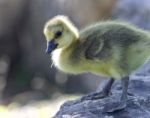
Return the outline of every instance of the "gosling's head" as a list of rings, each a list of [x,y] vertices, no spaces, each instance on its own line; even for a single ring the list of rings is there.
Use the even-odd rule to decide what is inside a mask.
[[[70,45],[72,41],[77,39],[79,38],[79,34],[77,29],[66,16],[60,15],[58,16],[56,16],[48,21],[45,26],[44,29],[44,34],[46,38],[47,42],[47,47],[46,52],[49,53],[50,53],[56,49],[63,48],[64,48]]]

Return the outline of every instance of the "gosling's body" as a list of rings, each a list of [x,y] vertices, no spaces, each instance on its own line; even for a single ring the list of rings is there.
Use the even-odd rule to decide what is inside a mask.
[[[99,74],[111,77],[118,79],[120,79],[134,71],[142,65],[149,59],[150,51],[150,35],[145,31],[139,29],[135,29],[135,28],[125,23],[119,23],[110,21],[107,22],[105,22],[92,25],[80,31],[79,36],[81,36],[77,39],[74,39],[71,44],[67,47],[60,49],[55,50],[52,55],[52,59],[56,67],[64,72],[76,74],[86,72],[91,72],[95,74]]]
[[[57,16],[47,22],[44,28],[44,32],[47,42],[47,48],[46,53],[52,53],[52,59],[54,64],[58,69],[67,73],[71,73],[76,74],[80,73],[89,72],[110,77],[109,81],[106,84],[102,89],[102,90],[93,94],[89,94],[86,98],[94,99],[98,99],[106,97],[109,95],[112,85],[115,79],[121,79],[122,89],[122,93],[120,101],[109,103],[104,106],[104,112],[112,112],[124,109],[128,105],[126,104],[127,98],[127,92],[129,80],[129,75],[134,71],[144,64],[150,57],[150,36],[149,32],[145,31],[133,26],[126,23],[120,23],[112,21],[102,22],[97,23],[87,27],[80,31],[73,25],[69,19],[64,16]]]

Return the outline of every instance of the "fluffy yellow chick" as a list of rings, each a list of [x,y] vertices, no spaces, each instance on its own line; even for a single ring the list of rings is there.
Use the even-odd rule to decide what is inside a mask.
[[[142,65],[149,59],[150,55],[150,36],[148,32],[133,26],[126,23],[111,21],[103,22],[99,22],[89,26],[79,31],[74,25],[66,16],[61,15],[53,18],[49,20],[46,24],[44,28],[44,34],[46,38],[47,42],[47,48],[46,52],[49,54],[52,54],[52,60],[57,68],[63,72],[77,74],[86,72],[90,72],[96,74],[111,77],[104,87],[101,91],[91,95],[91,99],[97,99],[102,98],[108,96],[112,85],[115,79],[121,79],[122,83],[122,93],[121,100],[117,102],[109,103],[104,107],[104,112],[112,112],[118,110],[124,109],[126,107],[127,93],[128,84],[129,78],[129,74],[130,74]]]

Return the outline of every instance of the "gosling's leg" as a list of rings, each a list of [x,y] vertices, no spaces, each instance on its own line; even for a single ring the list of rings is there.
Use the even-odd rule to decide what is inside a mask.
[[[127,92],[129,80],[129,77],[125,77],[121,80],[122,82],[122,93],[121,100],[118,102],[114,102],[106,104],[103,110],[103,112],[112,112],[121,110],[125,108],[126,106],[127,97],[128,93]]]
[[[111,78],[106,82],[105,82],[101,90],[99,90],[93,93],[87,95],[82,98],[82,100],[89,100],[100,99],[105,97],[108,96],[111,89],[112,83],[113,85],[114,80],[115,79]]]

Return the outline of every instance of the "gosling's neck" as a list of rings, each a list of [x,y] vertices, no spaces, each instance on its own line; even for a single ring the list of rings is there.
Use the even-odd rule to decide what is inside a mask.
[[[63,51],[70,51],[74,48],[75,48],[78,41],[77,39],[73,39],[70,43],[70,44],[62,48]]]
[[[52,54],[52,60],[54,64],[58,69],[63,71],[68,72],[67,68],[69,68],[68,65],[68,64],[71,60],[70,61],[70,57],[72,53],[72,52],[76,46],[77,42],[77,40],[72,40],[70,44],[66,46],[55,50]]]

